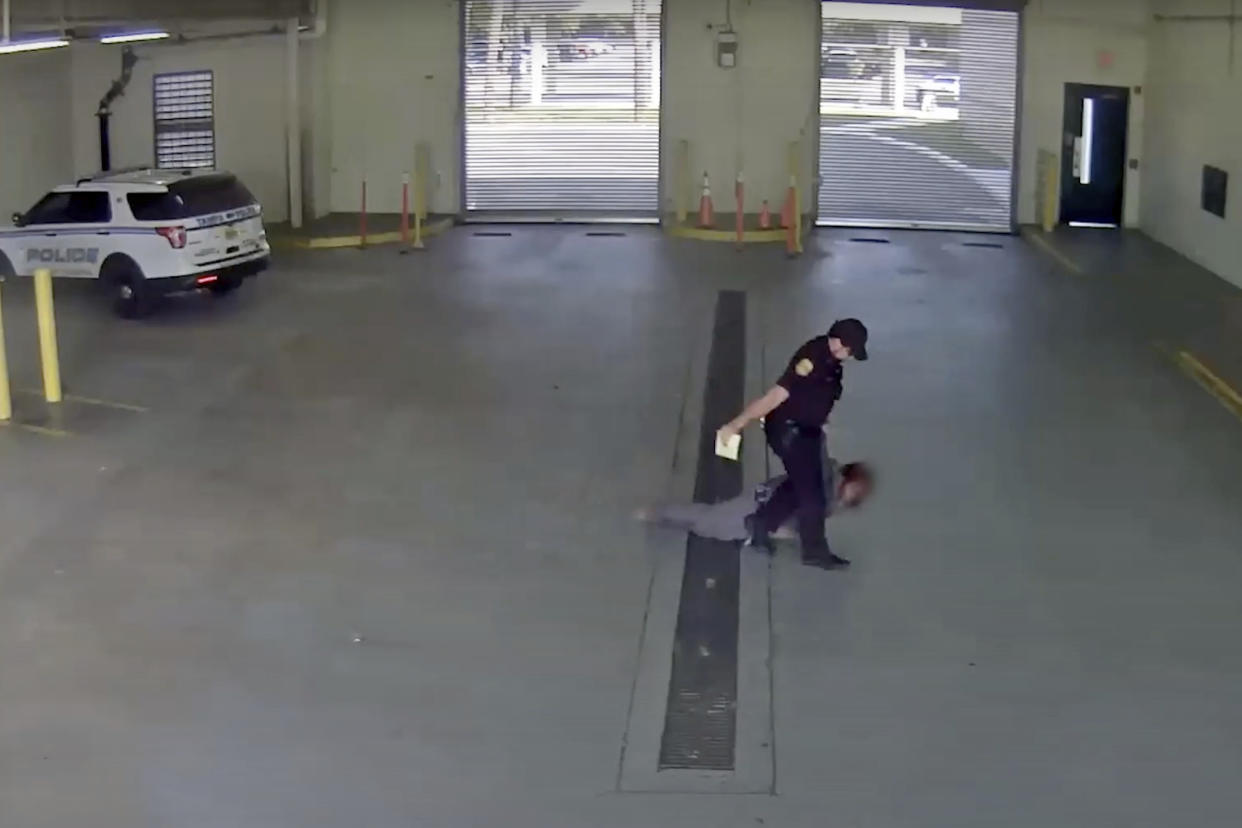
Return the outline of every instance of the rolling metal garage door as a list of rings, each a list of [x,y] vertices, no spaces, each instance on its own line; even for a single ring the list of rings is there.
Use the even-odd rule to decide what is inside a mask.
[[[654,218],[658,215],[660,23],[661,0],[465,0],[463,93],[465,98],[464,159],[466,173],[464,198],[466,214],[536,218]]]
[[[928,5],[822,2],[818,223],[842,225],[954,228],[1009,232],[1012,228],[1019,15],[1015,12]]]

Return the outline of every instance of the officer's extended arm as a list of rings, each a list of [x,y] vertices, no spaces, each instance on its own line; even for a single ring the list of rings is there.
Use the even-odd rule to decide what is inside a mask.
[[[727,437],[740,432],[749,423],[764,417],[786,401],[789,397],[789,391],[780,385],[775,385],[762,396],[751,402],[738,416],[721,428],[722,434]]]

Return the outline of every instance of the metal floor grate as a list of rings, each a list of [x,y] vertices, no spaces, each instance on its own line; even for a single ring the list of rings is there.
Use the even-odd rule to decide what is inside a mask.
[[[734,770],[736,752],[740,567],[739,544],[689,536],[674,639],[668,697],[658,763],[659,769]],[[746,294],[739,291],[720,291],[708,363],[694,499],[707,504],[731,498],[743,491],[742,463],[722,459],[715,454],[715,429],[744,405]]]
[[[740,581],[740,562],[737,544],[690,536],[673,654],[673,667],[659,760],[659,769],[733,770],[735,766],[738,630],[738,605]]]

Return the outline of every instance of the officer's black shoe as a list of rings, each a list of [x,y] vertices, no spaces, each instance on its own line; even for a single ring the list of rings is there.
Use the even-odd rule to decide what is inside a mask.
[[[748,536],[745,545],[769,556],[775,554],[769,533],[757,521],[753,514],[745,518],[744,523]]]
[[[829,552],[821,555],[809,556],[804,556],[802,562],[806,565],[828,570],[838,570],[848,568],[851,564],[850,560],[839,557]]]

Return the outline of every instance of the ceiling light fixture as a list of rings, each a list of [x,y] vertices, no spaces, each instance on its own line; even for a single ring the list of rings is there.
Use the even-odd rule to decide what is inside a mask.
[[[164,31],[145,31],[102,36],[99,38],[99,42],[105,44],[113,44],[166,39],[170,37],[169,33]]]
[[[0,54],[5,54],[43,50],[67,46],[70,41],[63,39],[46,39],[44,40],[16,41],[0,43]]]

